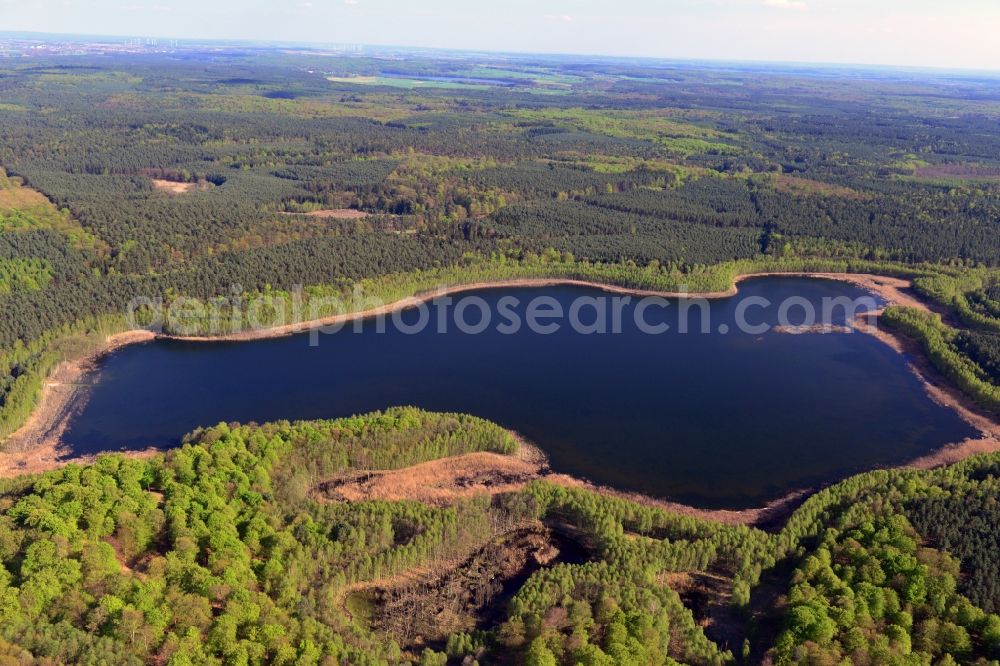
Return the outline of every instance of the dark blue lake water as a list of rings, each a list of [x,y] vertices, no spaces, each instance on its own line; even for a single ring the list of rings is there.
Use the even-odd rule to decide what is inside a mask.
[[[635,320],[637,298],[621,307],[622,333],[586,334],[574,332],[566,319],[543,320],[562,324],[556,333],[538,334],[525,327],[515,333],[498,331],[500,300],[525,321],[528,301],[546,295],[568,312],[575,298],[612,296],[596,290],[572,287],[492,290],[474,293],[492,309],[493,323],[481,334],[462,333],[450,318],[448,332],[405,333],[391,323],[380,334],[374,321],[364,321],[361,334],[348,329],[319,337],[319,346],[310,346],[310,334],[244,343],[192,343],[161,341],[127,347],[106,358],[86,406],[72,421],[65,436],[74,454],[176,444],[188,430],[220,422],[331,418],[407,404],[433,410],[469,412],[517,430],[548,453],[554,469],[604,484],[710,508],[754,507],[799,488],[814,487],[869,468],[901,463],[974,433],[955,413],[931,401],[900,355],[866,334],[742,333],[736,323],[740,301],[752,297],[768,299],[773,305],[747,307],[744,318],[754,325],[777,322],[778,303],[792,296],[821,308],[823,298],[867,296],[862,290],[841,283],[794,278],[763,278],[743,282],[738,297],[710,302],[710,333],[679,333],[679,303],[643,309],[646,324],[668,323],[672,330],[659,334],[642,333]],[[689,310],[689,331],[699,331],[703,313],[696,307]],[[578,319],[587,324],[597,320],[593,307],[582,307]],[[479,322],[479,308],[469,307],[464,321]],[[801,307],[791,308],[796,324],[803,318]],[[419,312],[404,315],[407,325],[417,322]],[[428,313],[435,322],[440,310]]]

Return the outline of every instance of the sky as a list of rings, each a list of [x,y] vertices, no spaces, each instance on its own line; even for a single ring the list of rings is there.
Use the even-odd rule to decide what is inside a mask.
[[[300,0],[0,0],[0,31],[27,31],[206,39],[239,39],[431,47],[514,52],[590,54],[692,59],[847,63],[1000,70],[1000,0]]]

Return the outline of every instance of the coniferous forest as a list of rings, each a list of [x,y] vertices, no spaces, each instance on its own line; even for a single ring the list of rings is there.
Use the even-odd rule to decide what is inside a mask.
[[[261,293],[288,308],[292,288],[306,286],[306,297],[349,296],[356,285],[390,301],[445,284],[523,277],[565,277],[659,290],[724,291],[741,273],[815,271],[869,273],[906,278],[930,311],[893,305],[880,321],[909,342],[938,378],[961,391],[985,415],[1000,412],[1000,80],[986,75],[715,65],[617,59],[449,54],[335,54],[227,45],[223,48],[71,55],[0,51],[0,439],[10,438],[32,415],[50,372],[127,328],[123,310],[137,296],[171,302],[189,295],[233,308]],[[118,454],[0,481],[0,664],[676,664],[997,664],[1000,655],[1000,454],[987,453],[944,468],[870,471],[814,493],[778,517],[748,525],[718,522],[582,485],[531,478],[503,491],[461,494],[446,502],[352,497],[343,489],[393,471],[473,453],[521,461],[529,454],[513,434],[480,418],[386,405],[383,412],[330,421],[210,426],[189,434],[180,448],[143,457]]]

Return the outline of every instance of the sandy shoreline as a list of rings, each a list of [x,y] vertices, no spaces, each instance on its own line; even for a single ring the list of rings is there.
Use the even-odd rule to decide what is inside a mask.
[[[85,395],[88,384],[87,379],[96,369],[101,358],[125,346],[155,339],[155,334],[148,331],[138,330],[120,333],[108,337],[104,345],[98,350],[84,357],[61,362],[47,379],[43,385],[38,405],[21,428],[6,439],[0,452],[0,478],[45,471],[69,462],[61,459],[65,452],[62,437],[70,420],[86,404]],[[76,458],[73,462],[82,462],[90,458]]]
[[[628,500],[646,506],[665,510],[669,512],[729,524],[772,524],[788,514],[808,495],[808,491],[796,491],[760,507],[742,510],[701,509],[645,495],[602,486],[580,478],[552,471],[544,452],[532,444],[522,441],[520,450],[513,455],[484,452],[472,453],[434,460],[395,470],[356,470],[318,484],[311,490],[311,496],[319,501],[361,501],[373,499],[392,501],[417,501],[437,506],[448,506],[462,499],[485,493],[492,495],[518,491],[533,481],[539,480],[568,488],[578,488]]]
[[[975,455],[1000,451],[1000,420],[981,409],[973,400],[947,381],[932,365],[916,341],[879,328],[858,325],[858,330],[873,336],[907,358],[909,368],[919,380],[930,399],[936,403],[952,410],[964,421],[979,432],[979,436],[948,444],[938,450],[910,461],[900,467],[915,469],[928,469],[955,463]]]
[[[656,296],[666,298],[698,298],[715,299],[732,297],[738,293],[736,287],[724,292],[690,293],[633,289],[606,284],[573,279],[549,278],[525,278],[519,279],[479,282],[451,286],[404,298],[389,304],[357,312],[340,314],[308,321],[214,336],[188,336],[168,334],[159,334],[156,338],[192,342],[238,342],[285,337],[363,319],[390,315],[399,311],[409,309],[445,296],[473,291],[509,288],[537,288],[559,286],[577,286],[597,289],[609,293],[637,296]]]
[[[693,293],[634,289],[601,283],[567,278],[531,278],[478,282],[452,286],[401,299],[393,303],[358,312],[341,314],[309,321],[218,336],[180,336],[137,330],[109,336],[102,349],[82,359],[71,359],[60,363],[44,384],[38,405],[24,425],[4,441],[0,456],[0,478],[49,469],[63,462],[59,459],[66,454],[61,440],[66,426],[76,410],[82,408],[84,395],[81,385],[102,357],[125,346],[160,339],[194,342],[241,342],[285,337],[326,327],[341,325],[355,320],[389,315],[447,295],[490,289],[526,287],[577,286],[597,289],[609,293],[644,297],[721,299],[737,296],[739,283],[748,279],[773,276],[827,279],[850,283],[877,293],[889,302],[926,307],[903,291],[910,285],[904,280],[867,274],[762,272],[737,276],[732,287],[725,291]]]
[[[125,346],[157,339],[172,339],[196,342],[239,342],[282,337],[365,318],[388,315],[446,295],[478,290],[520,287],[579,286],[622,295],[717,299],[737,295],[739,282],[758,277],[803,277],[832,280],[849,283],[877,294],[889,304],[910,306],[929,311],[929,307],[909,292],[910,280],[867,274],[793,272],[764,272],[738,276],[730,290],[704,293],[669,292],[635,289],[575,279],[533,278],[472,283],[439,289],[368,310],[299,323],[217,337],[159,335],[143,329],[110,336],[103,348],[85,358],[62,362],[44,384],[39,405],[22,428],[8,438],[0,455],[0,478],[45,471],[70,462],[86,462],[93,457],[66,459],[62,436],[70,419],[85,403],[86,377],[95,370],[102,357]],[[936,452],[900,466],[921,469],[952,463],[975,454],[1000,450],[1000,422],[977,409],[972,400],[946,383],[931,366],[915,342],[866,324],[862,320],[856,330],[871,335],[908,357],[911,367],[933,400],[954,410],[964,420],[980,432],[982,436],[944,446]],[[567,486],[586,487],[679,513],[729,523],[758,524],[784,514],[810,491],[802,489],[764,507],[740,511],[705,510],[594,485],[584,480],[550,472],[540,473],[548,464],[536,460],[531,463],[540,477]],[[156,449],[128,453],[135,456],[153,455]]]
[[[607,293],[643,297],[658,297],[670,299],[696,298],[713,300],[737,296],[739,283],[751,279],[765,277],[802,277],[845,282],[876,293],[892,304],[906,305],[926,310],[927,306],[904,291],[911,285],[907,280],[869,274],[832,273],[822,272],[761,272],[736,276],[732,287],[724,291],[707,292],[663,291],[632,288],[571,278],[523,278],[469,283],[445,287],[401,299],[392,303],[362,311],[335,315],[313,320],[229,334],[209,336],[191,336],[160,334],[156,338],[193,342],[238,342],[285,337],[322,328],[344,324],[355,320],[390,315],[398,311],[408,309],[444,296],[474,291],[511,288],[536,288],[560,286],[575,286],[596,289]]]

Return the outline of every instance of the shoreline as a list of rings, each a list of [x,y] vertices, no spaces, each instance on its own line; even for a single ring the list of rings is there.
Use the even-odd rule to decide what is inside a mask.
[[[911,280],[863,273],[785,272],[770,271],[737,275],[731,289],[714,292],[672,292],[638,289],[569,278],[527,278],[469,283],[451,286],[404,298],[376,308],[303,322],[221,336],[181,336],[134,330],[110,336],[102,348],[83,358],[63,361],[44,383],[39,403],[23,426],[7,439],[0,454],[0,479],[42,472],[68,464],[89,462],[97,455],[69,458],[62,438],[69,421],[86,403],[84,378],[92,374],[103,357],[126,346],[160,339],[193,342],[241,342],[285,337],[356,320],[388,315],[446,295],[479,290],[522,287],[579,286],[622,295],[717,299],[738,296],[740,283],[750,279],[765,277],[800,277],[844,282],[874,293],[890,304],[904,305],[930,311],[929,307],[907,291],[911,286]],[[928,454],[892,467],[923,469],[949,464],[980,453],[1000,451],[1000,422],[978,409],[972,400],[941,378],[914,342],[863,321],[880,315],[879,311],[864,314],[853,331],[873,336],[907,358],[908,365],[933,401],[956,412],[960,418],[978,431],[981,436],[947,444]],[[788,512],[814,489],[796,490],[762,507],[740,510],[716,510],[702,509],[648,496],[595,485],[586,480],[550,472],[546,476],[550,480],[621,497],[678,513],[726,523],[753,524],[777,519]],[[153,448],[143,451],[123,451],[127,455],[139,457],[153,455],[163,450]]]
[[[798,490],[768,502],[762,506],[743,509],[718,509],[700,508],[641,493],[621,490],[553,470],[544,451],[512,432],[519,444],[519,450],[511,455],[488,452],[474,452],[427,461],[399,469],[353,470],[315,484],[308,493],[318,502],[338,501],[353,502],[375,499],[391,501],[410,500],[436,506],[449,506],[462,499],[485,493],[493,496],[522,489],[532,481],[540,481],[570,489],[580,489],[689,517],[732,525],[775,525],[793,511],[812,491]]]
[[[902,290],[910,288],[910,280],[862,273],[792,272],[765,271],[738,275],[734,279],[734,284],[727,290],[710,292],[664,291],[635,288],[572,278],[518,278],[467,283],[443,287],[400,299],[391,303],[361,311],[339,314],[312,320],[226,334],[205,336],[162,333],[153,334],[156,339],[206,343],[241,342],[286,337],[312,331],[324,327],[352,322],[356,320],[388,315],[432,301],[436,298],[473,291],[513,288],[538,288],[562,286],[573,286],[595,289],[607,293],[643,297],[657,297],[669,299],[700,299],[715,300],[738,296],[740,283],[751,279],[769,277],[794,277],[828,280],[847,283],[872,292],[894,304],[906,305],[928,311],[927,305]]]
[[[658,296],[664,298],[696,298],[717,299],[735,296],[738,292],[735,286],[730,291],[697,293],[657,291],[627,288],[609,284],[566,278],[515,278],[517,279],[477,282],[445,287],[401,299],[375,308],[289,324],[212,336],[190,336],[174,334],[155,334],[156,339],[190,342],[241,342],[286,337],[308,332],[324,327],[388,315],[430,302],[437,298],[465,292],[510,288],[539,288],[559,286],[576,286],[596,289],[609,293],[638,296]]]
[[[910,469],[928,469],[953,464],[975,455],[1000,451],[1000,421],[975,403],[971,398],[949,383],[931,363],[917,342],[909,338],[883,329],[862,324],[856,330],[874,337],[906,358],[908,368],[917,378],[929,398],[937,404],[953,411],[967,424],[979,432],[978,436],[969,437],[961,441],[946,444],[936,450],[894,467]]]
[[[127,346],[156,339],[154,333],[143,330],[132,330],[108,336],[103,346],[85,356],[60,362],[43,384],[38,404],[21,428],[7,438],[0,453],[0,479],[47,471],[72,462],[83,462],[93,459],[96,455],[66,459],[62,457],[66,452],[62,437],[71,418],[85,406],[87,383],[83,380],[92,375],[103,357]]]
[[[82,380],[95,370],[101,358],[128,345],[160,340],[207,343],[246,342],[286,337],[357,320],[389,315],[447,295],[491,289],[514,288],[539,288],[555,286],[575,286],[591,288],[614,294],[680,299],[687,298],[722,299],[738,295],[738,285],[745,280],[764,277],[802,277],[843,282],[874,292],[887,301],[907,304],[920,302],[901,291],[910,285],[907,280],[870,274],[815,272],[781,272],[769,271],[737,275],[729,290],[712,292],[674,292],[638,289],[571,278],[521,278],[468,283],[439,288],[374,308],[295,323],[217,336],[187,336],[161,333],[140,329],[111,335],[100,349],[84,357],[62,361],[44,382],[38,404],[24,424],[4,441],[0,450],[0,478],[50,469],[73,460],[62,458],[67,452],[61,439],[69,420],[84,403],[85,396],[78,388]]]

